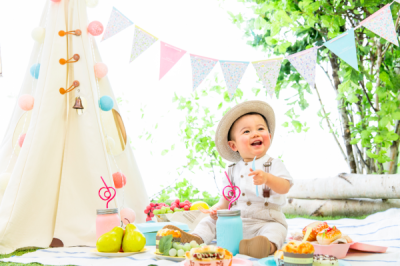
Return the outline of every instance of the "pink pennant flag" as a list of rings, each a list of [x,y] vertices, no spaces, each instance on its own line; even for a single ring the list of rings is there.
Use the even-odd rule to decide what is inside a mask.
[[[234,94],[246,70],[249,63],[250,62],[234,61],[224,61],[220,60],[220,62],[225,81],[227,85],[230,97],[232,97]]]
[[[134,41],[132,47],[130,62],[134,60],[142,53],[155,43],[158,39],[158,38],[145,31],[139,27],[135,25]]]
[[[190,54],[191,63],[192,67],[193,90],[194,91],[207,76],[212,70],[218,61],[217,59],[214,59],[200,56],[192,54]]]
[[[160,74],[159,79],[161,80],[162,77],[177,63],[186,52],[186,51],[183,50],[168,44],[161,41],[160,42],[161,47],[160,66]]]
[[[274,59],[258,61],[252,63],[258,75],[267,91],[271,98],[273,98],[272,97],[274,93],[277,80],[280,71],[282,60],[284,58],[277,58],[279,59]]]
[[[388,4],[376,12],[360,23],[360,24],[381,37],[394,44],[399,46],[397,35],[395,30],[391,12],[390,4]]]
[[[110,18],[108,22],[107,27],[104,34],[103,33],[102,41],[107,39],[113,36],[128,27],[134,24],[124,15],[120,12],[114,7],[113,8]]]
[[[308,83],[311,89],[315,88],[314,87],[315,81],[316,63],[318,47],[314,47],[309,49],[308,49],[298,53],[288,56],[287,58],[290,62],[297,70],[303,77]]]

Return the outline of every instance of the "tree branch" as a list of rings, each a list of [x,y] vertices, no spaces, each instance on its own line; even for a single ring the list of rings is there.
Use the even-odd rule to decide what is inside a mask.
[[[314,85],[316,90],[317,94],[321,107],[322,111],[327,123],[330,130],[337,144],[338,145],[341,152],[345,160],[347,161],[347,158],[345,153],[331,125],[328,116],[327,117],[326,112],[323,104],[318,90],[316,85]]]

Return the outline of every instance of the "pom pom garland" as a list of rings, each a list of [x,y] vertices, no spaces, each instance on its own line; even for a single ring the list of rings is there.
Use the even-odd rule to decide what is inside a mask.
[[[87,7],[93,8],[97,6],[99,1],[97,0],[86,0],[86,3]]]
[[[43,43],[45,36],[45,28],[41,27],[37,27],[33,29],[31,35],[34,40],[39,43]]]
[[[34,105],[34,97],[30,95],[26,94],[25,94],[21,96],[20,97],[18,100],[18,104],[21,109],[25,111],[29,111],[33,109]]]
[[[120,215],[122,222],[126,225],[130,223],[134,223],[136,216],[135,211],[129,208],[125,208],[120,211]]]
[[[94,67],[95,75],[98,79],[102,78],[107,75],[108,71],[108,69],[106,65],[107,64],[101,63],[96,63]]]
[[[116,188],[118,189],[121,188],[126,185],[126,176],[124,174],[120,172],[117,172],[113,174],[113,179],[115,187]]]
[[[92,21],[88,26],[88,31],[91,35],[96,36],[101,35],[104,29],[104,28],[102,24],[98,21]]]
[[[62,1],[60,0],[51,0],[51,1],[56,3]]]
[[[40,64],[38,63],[39,64],[35,64],[31,66],[30,71],[31,76],[35,78],[36,79],[38,79],[40,70]]]
[[[6,189],[10,179],[11,173],[4,173],[0,175],[0,195],[3,195]]]
[[[21,149],[22,147],[24,142],[25,136],[26,138],[26,133],[24,133],[20,135],[18,139],[18,144]]]
[[[106,95],[100,98],[99,105],[100,109],[104,111],[109,111],[113,108],[114,104],[112,98]]]

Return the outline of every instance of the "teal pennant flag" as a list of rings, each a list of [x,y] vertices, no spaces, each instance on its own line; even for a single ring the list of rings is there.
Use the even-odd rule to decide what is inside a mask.
[[[325,46],[340,58],[350,65],[351,66],[358,71],[358,63],[356,51],[355,38],[354,33],[354,29],[350,29],[350,30],[327,42],[323,44]]]

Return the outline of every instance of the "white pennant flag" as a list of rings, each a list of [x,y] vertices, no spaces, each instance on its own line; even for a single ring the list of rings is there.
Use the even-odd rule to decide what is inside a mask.
[[[314,89],[315,79],[316,66],[317,52],[318,48],[317,47],[313,47],[304,51],[288,56],[287,58],[290,62],[297,70],[303,77],[308,83],[310,87],[310,89]]]
[[[283,58],[280,58],[276,59],[264,60],[253,62],[252,63],[258,75],[267,91],[271,98],[273,98],[272,97],[274,93],[277,80],[280,71],[281,65]]]
[[[231,99],[234,94],[246,70],[249,63],[250,62],[234,61],[224,61],[220,60],[220,62],[225,81],[227,85],[229,94]]]
[[[107,39],[113,36],[128,27],[134,24],[124,15],[120,12],[114,7],[113,8],[110,18],[108,22],[107,27],[104,34],[102,38],[102,41]]]
[[[192,54],[190,56],[192,68],[193,92],[207,76],[212,70],[217,63],[219,61],[216,59],[208,58]]]
[[[145,31],[139,27],[135,25],[134,41],[133,42],[130,61],[131,62],[134,60],[158,40],[158,38]]]

